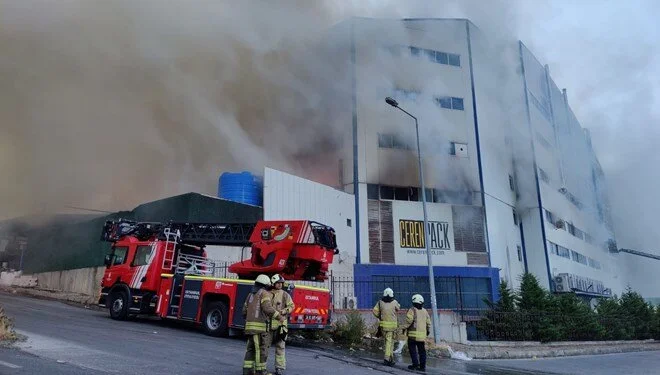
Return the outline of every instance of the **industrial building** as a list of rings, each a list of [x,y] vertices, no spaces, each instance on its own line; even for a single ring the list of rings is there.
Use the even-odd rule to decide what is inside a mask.
[[[351,125],[352,131],[346,131],[342,149],[340,183],[345,191],[352,194],[355,202],[356,252],[354,271],[355,279],[377,281],[407,294],[419,285],[407,282],[412,278],[423,280],[427,274],[420,184],[414,120],[384,102],[386,95],[395,98],[402,108],[418,117],[428,205],[430,245],[432,251],[439,307],[450,309],[482,308],[482,297],[495,298],[500,278],[517,288],[520,275],[529,270],[547,289],[559,292],[572,291],[588,299],[621,292],[623,285],[617,266],[617,256],[609,252],[606,243],[614,238],[603,175],[586,130],[582,129],[568,103],[567,94],[558,89],[548,71],[521,42],[507,44],[491,40],[467,19],[420,19],[384,20],[355,18],[339,24],[329,32],[321,47],[333,63],[349,65],[350,76],[343,89],[351,93],[345,105],[353,110],[339,121]],[[369,307],[375,295],[361,295],[356,288],[358,306]],[[459,298],[447,296],[456,292]]]

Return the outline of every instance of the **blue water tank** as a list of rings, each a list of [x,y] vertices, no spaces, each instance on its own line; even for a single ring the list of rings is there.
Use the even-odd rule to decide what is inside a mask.
[[[252,174],[252,173],[245,171],[238,173],[234,173],[226,172],[221,174],[219,178],[218,193],[218,197],[235,202],[258,206],[262,206],[263,198],[263,192],[262,194],[263,184],[261,178]]]

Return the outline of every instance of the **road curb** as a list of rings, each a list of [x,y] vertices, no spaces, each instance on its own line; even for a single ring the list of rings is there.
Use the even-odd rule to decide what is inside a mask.
[[[610,344],[592,345],[586,347],[583,345],[578,346],[568,343],[562,347],[561,345],[547,346],[534,348],[530,346],[514,347],[481,347],[482,350],[476,350],[472,347],[463,345],[451,347],[455,350],[465,352],[469,358],[487,360],[500,359],[524,359],[547,358],[589,355],[597,355],[621,353],[651,351],[656,351],[660,350],[660,343],[656,342],[641,342],[634,344],[618,344],[614,342]]]

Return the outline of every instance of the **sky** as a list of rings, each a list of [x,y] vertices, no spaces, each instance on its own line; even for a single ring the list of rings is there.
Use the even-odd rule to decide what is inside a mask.
[[[658,88],[660,84],[659,31],[655,18],[660,12],[660,2],[649,0],[616,1],[606,0],[450,0],[438,1],[348,0],[212,1],[168,2],[167,8],[157,1],[36,1],[0,0],[0,173],[6,183],[0,184],[0,218],[31,212],[46,212],[69,205],[103,209],[129,209],[144,201],[191,190],[214,194],[219,171],[239,168],[257,171],[265,164],[283,170],[313,173],[323,161],[323,151],[332,146],[333,137],[317,137],[329,112],[315,90],[334,82],[310,82],[309,77],[331,76],[312,57],[296,58],[297,47],[349,16],[384,17],[466,17],[491,35],[523,42],[546,65],[559,88],[566,88],[570,105],[584,128],[588,128],[608,183],[619,246],[660,252],[660,231],[655,230],[655,213],[660,211],[660,178],[652,167],[660,162],[660,138]],[[630,274],[654,274],[660,264],[623,255]],[[633,280],[634,287],[652,295],[651,280]]]

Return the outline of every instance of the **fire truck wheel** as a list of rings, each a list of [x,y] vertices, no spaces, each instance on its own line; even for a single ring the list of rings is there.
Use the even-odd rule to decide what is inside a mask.
[[[111,318],[117,320],[125,320],[128,315],[128,299],[126,293],[122,291],[116,291],[111,294],[110,299],[109,307],[110,313]]]
[[[202,317],[202,325],[205,333],[211,336],[226,336],[228,331],[228,309],[225,303],[219,301],[217,302],[211,302],[207,304]]]

